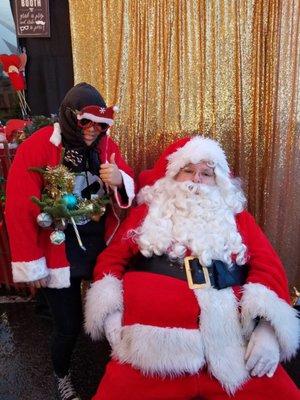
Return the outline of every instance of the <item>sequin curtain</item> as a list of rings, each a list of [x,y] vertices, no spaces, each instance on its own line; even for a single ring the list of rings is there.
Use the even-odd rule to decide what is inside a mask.
[[[119,104],[120,110],[113,133],[127,159],[137,172],[150,165],[165,146],[178,137],[199,132],[220,140],[228,155],[233,172],[242,177],[250,209],[266,232],[285,264],[291,284],[300,284],[300,162],[299,48],[299,26],[300,4],[298,0],[118,0],[70,0],[70,9],[75,81],[86,81],[96,86],[104,96],[109,104]]]

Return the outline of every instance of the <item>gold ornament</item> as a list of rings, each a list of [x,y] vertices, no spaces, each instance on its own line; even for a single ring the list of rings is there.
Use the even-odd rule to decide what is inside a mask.
[[[49,194],[52,199],[57,200],[61,197],[60,191],[58,189],[54,188],[50,188],[47,190],[46,188],[46,190]]]

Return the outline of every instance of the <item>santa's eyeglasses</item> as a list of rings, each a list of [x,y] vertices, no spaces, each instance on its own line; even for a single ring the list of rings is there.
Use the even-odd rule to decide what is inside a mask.
[[[92,121],[88,119],[82,118],[84,119],[78,120],[78,127],[82,128],[83,129],[87,129],[92,127],[102,132],[106,132],[108,130],[109,126],[108,124],[103,123],[99,123]]]

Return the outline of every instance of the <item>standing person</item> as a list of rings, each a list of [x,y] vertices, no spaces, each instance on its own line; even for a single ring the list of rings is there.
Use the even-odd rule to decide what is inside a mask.
[[[245,209],[245,198],[237,180],[231,177],[225,154],[216,141],[200,136],[178,140],[165,151],[152,169],[142,173],[140,180],[142,188],[137,197],[139,205],[130,212],[113,243],[99,256],[94,272],[94,282],[88,292],[85,313],[85,329],[95,340],[105,334],[112,346],[112,357],[93,400],[188,400],[195,399],[216,400],[233,398],[239,400],[300,399],[297,387],[279,364],[280,360],[290,359],[296,352],[299,340],[299,323],[295,310],[290,306],[287,281],[283,266],[267,239],[252,217]]]
[[[113,123],[114,109],[107,106],[99,92],[92,85],[81,83],[72,88],[66,95],[60,107],[59,123],[42,128],[20,145],[10,170],[7,185],[6,215],[12,258],[12,267],[14,282],[24,282],[36,288],[43,288],[53,316],[54,324],[54,333],[51,344],[51,353],[57,384],[59,400],[79,400],[72,384],[70,374],[70,366],[71,358],[82,323],[81,286],[82,279],[90,279],[98,255],[114,235],[119,225],[117,207],[130,207],[134,194],[134,186],[131,170],[122,158],[118,146],[107,134],[108,129]],[[31,196],[41,197],[44,185],[42,176],[29,170],[30,167],[58,166],[63,155],[63,163],[70,171],[78,173],[75,180],[75,194],[79,197],[89,199],[109,193],[111,202],[104,215],[97,221],[86,218],[78,222],[77,228],[86,251],[80,248],[73,227],[69,224],[65,231],[66,241],[59,245],[53,244],[49,238],[54,229],[41,229],[37,223],[37,216],[40,212],[39,207],[30,200]]]

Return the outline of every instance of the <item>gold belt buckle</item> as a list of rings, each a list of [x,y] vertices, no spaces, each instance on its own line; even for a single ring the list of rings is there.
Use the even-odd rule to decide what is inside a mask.
[[[211,287],[211,283],[209,275],[208,268],[205,266],[201,266],[204,275],[205,283],[200,284],[196,283],[193,282],[193,279],[191,271],[190,262],[198,257],[189,256],[184,258],[184,262],[187,279],[189,288],[192,289],[200,289],[207,288]]]

